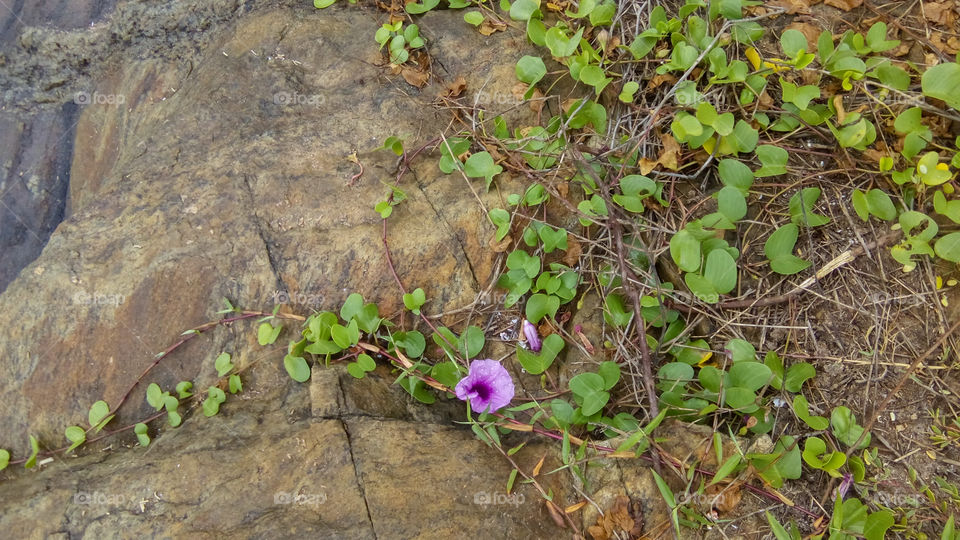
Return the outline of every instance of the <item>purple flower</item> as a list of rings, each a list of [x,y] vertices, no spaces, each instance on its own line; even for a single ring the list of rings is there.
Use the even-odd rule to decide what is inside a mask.
[[[494,360],[485,359],[472,361],[469,368],[469,374],[458,383],[455,388],[456,395],[460,400],[469,401],[473,410],[480,412],[494,412],[509,404],[515,393],[514,384],[507,370],[498,362]]]
[[[529,347],[533,352],[541,352],[542,343],[537,330],[536,326],[531,323],[527,320],[523,320],[522,326],[522,330]]]
[[[853,475],[849,473],[844,473],[842,482],[838,489],[838,495],[842,500],[847,493],[853,482]]]

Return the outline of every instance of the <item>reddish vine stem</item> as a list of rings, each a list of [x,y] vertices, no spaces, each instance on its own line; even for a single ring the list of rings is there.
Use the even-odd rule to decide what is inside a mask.
[[[259,316],[274,316],[278,318],[304,321],[303,317],[290,314],[275,314],[258,311],[240,311],[238,315],[208,322],[185,332],[179,340],[157,355],[155,359],[140,375],[131,385],[113,408],[109,411],[108,416],[116,413],[133,391],[154,368],[167,356],[191,340],[196,336],[221,325],[225,326],[237,321]]]

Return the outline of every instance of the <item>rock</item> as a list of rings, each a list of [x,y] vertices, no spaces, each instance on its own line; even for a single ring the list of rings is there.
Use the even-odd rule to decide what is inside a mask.
[[[115,405],[146,367],[185,330],[216,318],[225,296],[244,308],[300,312],[336,308],[355,290],[393,316],[403,304],[381,246],[382,221],[372,210],[396,175],[397,156],[377,149],[387,135],[406,135],[409,150],[446,129],[449,114],[430,105],[449,80],[463,74],[470,88],[506,89],[514,85],[513,62],[522,55],[523,33],[486,38],[465,29],[460,11],[432,13],[421,18],[438,77],[420,92],[387,70],[372,38],[380,22],[353,6],[338,6],[321,12],[300,4],[293,8],[257,10],[207,36],[210,44],[191,65],[157,54],[130,62],[131,52],[170,30],[171,40],[188,32],[164,18],[138,36],[117,33],[110,43],[118,47],[80,111],[65,216],[37,258],[0,295],[0,363],[7,375],[1,383],[0,423],[6,427],[0,445],[19,459],[27,455],[27,434],[37,435],[45,450],[64,446],[63,429],[85,424],[87,408],[99,398]],[[241,321],[195,338],[161,363],[134,392],[109,427],[126,426],[153,413],[143,398],[147,381],[171,390],[179,380],[192,380],[200,392],[216,379],[211,361],[224,350],[244,372],[244,393],[230,397],[213,420],[186,409],[180,429],[164,428],[147,449],[135,448],[129,431],[27,472],[15,464],[0,474],[0,525],[13,536],[218,536],[315,535],[349,538],[457,535],[464,531],[528,538],[558,531],[532,486],[519,486],[513,499],[499,499],[512,466],[451,419],[462,419],[462,402],[452,401],[425,409],[396,387],[385,367],[358,384],[338,369],[318,373],[309,387],[291,382],[280,365],[283,343],[266,350],[255,343],[253,324]],[[461,177],[438,172],[435,153],[416,160],[400,185],[409,197],[391,216],[387,233],[398,275],[406,287],[424,287],[431,314],[466,305],[493,279],[497,255],[487,248],[492,231],[480,206],[500,205],[498,196]],[[50,36],[26,31],[24,45],[39,53],[38,68],[64,58]],[[527,470],[556,446],[534,439],[517,458]],[[105,31],[99,26],[58,36],[82,44]],[[15,84],[23,69],[6,80],[7,99],[25,90]],[[520,184],[505,175],[498,181],[508,193]],[[359,167],[347,158],[355,152],[365,170],[354,182]],[[280,340],[292,338],[300,328],[291,323]],[[504,441],[519,445],[523,434],[509,434]],[[532,110],[514,113],[534,123]],[[117,28],[116,13],[105,28]],[[194,42],[175,42],[178,51]]]

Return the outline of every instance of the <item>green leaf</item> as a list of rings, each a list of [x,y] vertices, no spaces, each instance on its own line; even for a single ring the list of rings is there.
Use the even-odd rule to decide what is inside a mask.
[[[925,70],[921,79],[922,93],[926,96],[941,100],[954,109],[960,110],[960,94],[957,90],[960,86],[960,63],[949,62],[936,65]]]
[[[706,303],[713,304],[719,302],[719,293],[716,288],[710,280],[700,274],[691,272],[684,275],[684,281],[691,293],[698,299]]]
[[[363,297],[358,293],[353,293],[348,296],[340,310],[340,318],[345,321],[349,321],[361,312],[363,308]],[[334,319],[331,324],[331,325],[336,322]]]
[[[864,432],[864,428],[857,424],[855,416],[850,409],[844,406],[840,406],[833,409],[831,416],[831,428],[833,435],[847,446],[853,446]],[[870,444],[871,437],[868,432],[857,448],[864,448]]]
[[[753,183],[754,179],[753,173],[748,166],[736,159],[723,159],[718,164],[718,173],[721,180],[724,185],[738,189],[745,196]]]
[[[719,467],[708,485],[712,485],[726,478],[737,468],[740,463],[741,458],[739,454],[736,454],[731,456]]]
[[[425,293],[422,288],[417,288],[411,293],[407,293],[403,295],[403,300],[405,307],[416,315],[420,315],[420,309],[424,304],[426,300]]]
[[[146,398],[148,404],[158,411],[163,407],[164,392],[162,390],[156,383],[152,383],[147,387]]]
[[[223,352],[215,359],[215,368],[217,371],[219,377],[223,376],[235,367],[231,361],[231,355],[227,353]]]
[[[791,59],[795,58],[800,54],[808,50],[809,46],[806,37],[800,31],[793,29],[788,29],[782,33],[780,39],[781,47],[785,55]]]
[[[518,361],[527,372],[534,375],[539,375],[548,369],[564,346],[564,341],[562,337],[556,334],[552,334],[543,339],[541,350],[539,354],[534,353],[518,347],[516,352]]]
[[[584,416],[590,416],[598,412],[605,406],[609,399],[610,395],[604,389],[605,382],[603,377],[596,373],[591,373],[582,373],[572,378],[569,382],[570,389],[574,395],[575,401],[580,405]]]
[[[603,379],[604,381],[603,390],[610,390],[619,381],[621,372],[619,365],[615,362],[609,361],[604,361],[598,367],[597,372]]]
[[[97,432],[101,431],[102,429],[113,417],[112,415],[108,417],[109,411],[110,410],[108,405],[104,400],[99,400],[92,405],[88,413],[88,420],[91,426],[94,427]]]
[[[293,356],[287,354],[284,359],[284,367],[291,378],[298,382],[306,382],[310,377],[310,368],[306,361],[303,357]]]
[[[877,512],[871,513],[867,516],[863,531],[864,538],[867,540],[882,540],[886,537],[886,533],[889,528],[894,525],[895,521],[893,513],[888,510],[882,510]]]
[[[485,337],[482,329],[476,326],[468,326],[460,337],[458,346],[465,358],[473,358],[479,355],[485,344]]]
[[[490,210],[488,215],[492,224],[497,227],[496,236],[496,241],[499,242],[508,234],[510,226],[510,213],[503,209],[497,208]]]
[[[814,366],[806,362],[800,362],[792,365],[788,370],[784,379],[783,387],[790,392],[796,393],[799,392],[803,384],[808,380],[813,378],[816,374],[816,370]]]
[[[483,14],[478,11],[470,11],[464,15],[464,21],[474,26],[478,26],[483,23],[484,18]]]
[[[799,231],[797,225],[791,223],[778,228],[767,240],[764,245],[764,252],[768,259],[773,260],[785,255],[791,255],[798,239]]]
[[[527,21],[540,8],[540,0],[515,0],[509,9],[509,14],[511,19],[521,21]]]
[[[633,102],[635,93],[639,90],[639,84],[635,81],[629,81],[624,84],[622,89],[618,97],[619,100],[625,103],[629,103]]]
[[[752,391],[756,391],[763,387],[771,380],[772,374],[770,368],[761,363],[752,361],[734,363],[729,369],[731,383],[735,386],[745,388]]]
[[[314,0],[314,4],[315,8],[319,9],[323,9],[333,4],[337,0]]]
[[[699,270],[702,257],[700,243],[692,234],[685,229],[683,229],[673,236],[670,241],[670,249],[671,257],[680,269],[687,272],[695,272]]]
[[[731,255],[726,251],[721,249],[717,249],[710,252],[707,256],[703,275],[713,286],[716,291],[721,294],[726,294],[735,288],[737,281],[737,266],[735,261]]]
[[[526,317],[529,321],[535,324],[539,323],[544,316],[548,314],[551,318],[555,317],[561,301],[556,296],[537,293],[531,296],[527,302],[525,311]]]
[[[415,15],[424,13],[433,9],[439,5],[439,0],[423,0],[422,3],[410,3],[406,4],[405,9],[409,14]]]
[[[824,417],[811,415],[809,412],[809,403],[803,395],[798,395],[794,398],[792,406],[797,418],[804,422],[812,429],[816,431],[824,431],[829,425],[828,419]]]
[[[235,394],[242,391],[242,382],[240,376],[237,374],[232,374],[229,378],[228,382],[229,388],[230,393]]]
[[[517,63],[515,68],[517,79],[531,86],[534,85],[546,75],[547,70],[543,61],[540,57],[532,56],[523,56]]]
[[[30,469],[36,466],[37,458],[39,451],[39,442],[33,435],[29,435],[30,444],[31,448],[31,453],[27,460],[24,464],[24,468]]]
[[[258,330],[258,343],[262,346],[274,344],[280,334],[283,328],[282,326],[274,327],[269,323],[265,322],[259,325]]]
[[[177,392],[180,399],[184,399],[193,395],[191,391],[193,387],[193,383],[189,381],[182,381],[177,384],[175,388]]]
[[[788,154],[786,150],[778,146],[768,145],[760,145],[755,150],[756,154],[763,166],[754,173],[756,178],[780,175],[786,173],[786,165],[788,158]]]
[[[747,203],[741,191],[735,187],[726,186],[717,193],[718,205],[719,212],[724,215],[727,219],[734,223],[743,218],[747,212]]]
[[[4,449],[0,449],[0,471],[4,470],[9,464],[10,456],[10,452]]]
[[[945,235],[936,241],[934,250],[938,257],[945,260],[956,263],[960,263],[960,232],[954,232]]]
[[[78,426],[71,426],[65,429],[65,437],[73,444],[67,449],[67,453],[73,450],[85,442],[86,438],[86,433],[84,429]]]
[[[493,158],[488,152],[484,151],[471,155],[466,161],[464,165],[464,170],[467,176],[473,178],[485,178],[488,190],[494,176],[502,172],[503,170],[502,166],[495,164]]]
[[[814,206],[821,194],[820,188],[810,187],[812,188],[804,188],[792,196],[789,202],[789,209],[791,216],[791,221],[798,225],[802,224],[808,227],[814,227],[826,224],[831,221],[828,217],[818,214],[813,211]]]
[[[134,431],[138,439],[139,444],[144,447],[148,446],[151,440],[148,432],[148,428],[147,424],[141,422],[136,424],[134,428]]]
[[[450,388],[454,388],[461,378],[461,374],[457,364],[451,361],[445,361],[437,364],[431,369],[430,376],[442,384]]]

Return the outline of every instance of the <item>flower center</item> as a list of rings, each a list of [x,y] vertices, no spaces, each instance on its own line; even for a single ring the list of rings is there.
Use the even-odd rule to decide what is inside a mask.
[[[492,389],[489,385],[482,383],[476,383],[472,388],[473,391],[479,399],[484,401],[489,399],[492,393]]]

